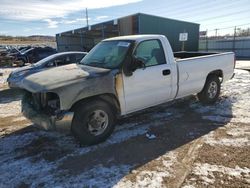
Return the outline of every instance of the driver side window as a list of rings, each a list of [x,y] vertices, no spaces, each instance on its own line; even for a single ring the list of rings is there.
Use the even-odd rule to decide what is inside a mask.
[[[148,67],[156,65],[164,64],[166,63],[165,56],[162,46],[159,40],[148,40],[140,43],[137,47],[135,51],[134,56],[137,58],[143,59],[144,62],[146,67]]]

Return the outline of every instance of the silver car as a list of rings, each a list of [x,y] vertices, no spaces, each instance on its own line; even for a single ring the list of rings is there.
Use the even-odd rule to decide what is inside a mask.
[[[82,52],[72,51],[70,52],[63,52],[54,54],[43,59],[34,64],[24,67],[18,69],[12,72],[9,76],[7,80],[8,84],[10,88],[20,88],[20,83],[22,82],[23,78],[29,75],[54,67],[61,66],[73,63],[79,63],[83,57],[88,53],[86,52]]]

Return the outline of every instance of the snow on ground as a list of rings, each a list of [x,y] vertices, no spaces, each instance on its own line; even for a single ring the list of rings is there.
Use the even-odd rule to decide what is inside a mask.
[[[221,96],[223,100],[218,101],[215,105],[204,107],[196,102],[190,105],[197,112],[202,114],[204,119],[209,120],[215,124],[218,123],[225,123],[225,125],[217,130],[211,132],[203,137],[203,142],[215,148],[218,146],[228,148],[223,151],[225,152],[231,148],[234,150],[237,148],[247,151],[250,145],[250,75],[248,71],[237,70],[234,79],[224,84],[222,90]],[[227,167],[227,164],[221,165],[212,164],[196,162],[191,172],[192,178],[186,180],[184,188],[189,188],[203,186],[222,187],[229,184],[235,182],[240,187],[250,186],[250,168],[246,167],[240,167],[236,165],[235,168]],[[224,153],[224,157],[230,157],[231,153]],[[242,181],[242,185],[238,184]],[[236,185],[232,185],[233,188]]]
[[[13,102],[5,103],[0,103],[0,118],[8,117],[10,116],[14,116],[21,115],[21,101],[11,101]]]
[[[18,68],[0,68],[0,88],[5,87],[3,86],[7,86],[7,79],[9,75],[12,71],[16,70]]]
[[[221,100],[214,105],[210,106],[205,106],[205,107],[198,103],[194,103],[189,106],[193,107],[199,113],[203,114],[203,118],[211,121],[220,123],[220,122],[224,123],[228,122],[224,127],[230,128],[229,133],[234,136],[234,139],[227,138],[219,139],[221,140],[216,140],[213,135],[214,131],[205,136],[206,142],[212,144],[210,145],[218,144],[235,146],[239,147],[240,145],[245,146],[249,146],[250,144],[250,93],[250,76],[249,72],[240,70],[235,70],[236,74],[233,80],[231,80],[223,84],[221,97],[222,96],[223,100]],[[242,123],[247,125],[238,127],[240,126],[235,127],[233,123]],[[244,133],[244,137],[242,134],[239,133]]]
[[[99,165],[94,166],[87,171],[74,176],[64,176],[64,171],[57,172],[57,168],[66,158],[87,154],[96,150],[107,147],[111,145],[120,143],[137,136],[147,134],[150,126],[159,126],[160,124],[153,123],[149,124],[142,121],[131,123],[123,123],[122,125],[118,125],[115,131],[107,141],[95,146],[81,148],[77,146],[72,136],[66,136],[60,133],[41,131],[36,131],[18,135],[13,135],[6,137],[0,139],[0,147],[1,149],[0,154],[1,158],[0,163],[1,164],[0,169],[1,174],[0,179],[0,187],[19,186],[21,181],[34,187],[40,186],[41,184],[47,187],[55,186],[72,187],[78,187],[79,185],[83,185],[99,187],[109,187],[116,184],[118,180],[122,178],[124,175],[129,173],[129,170],[134,166],[121,164],[108,167]],[[66,152],[66,154],[60,157],[57,161],[49,162],[43,159],[38,161],[33,160],[41,157],[43,151],[48,149],[49,145],[40,152],[30,156],[23,150],[31,145],[39,139],[48,140],[53,140],[57,148],[63,148]],[[158,114],[154,114],[150,117],[164,122],[169,121],[175,118],[180,118],[183,114],[170,107],[163,110]],[[7,110],[5,115],[0,116],[2,117],[12,116],[20,113],[20,109],[13,108],[13,102],[0,104],[2,108]],[[169,165],[167,161],[163,161],[162,164],[165,165],[165,169],[163,168],[160,179],[163,177],[168,175],[168,172],[164,172]],[[157,171],[153,175],[158,176]],[[21,106],[18,104],[14,104],[14,106]],[[18,117],[13,120],[19,119],[21,117]]]
[[[220,145],[224,146],[241,147],[246,147],[250,146],[250,143],[249,136],[245,136],[241,138],[223,138],[219,139],[219,140],[214,138],[212,134],[208,135],[210,136],[205,137],[205,143],[207,143],[212,146]]]
[[[161,162],[158,165],[146,170],[142,168],[143,169],[133,170],[132,173],[137,175],[136,176],[135,180],[131,181],[127,176],[123,177],[114,187],[114,188],[123,187],[129,187],[138,188],[142,187],[155,188],[159,188],[163,186],[164,177],[165,178],[173,176],[173,169],[172,167],[177,160],[177,154],[174,152],[169,152],[154,160]]]
[[[236,74],[233,80],[223,83],[222,88],[221,100],[218,101],[215,105],[207,106],[203,106],[199,103],[193,103],[189,106],[194,108],[198,112],[204,114],[202,118],[213,121],[222,122],[228,122],[229,119],[231,122],[248,123],[250,122],[250,94],[249,96],[250,90],[250,76],[249,72],[240,70],[235,70]]]
[[[241,69],[246,69],[250,70],[250,61],[248,60],[244,60],[246,61],[243,60],[241,61],[236,61],[236,68]]]
[[[223,166],[219,165],[215,165],[207,164],[208,163],[202,164],[196,163],[193,171],[195,175],[200,176],[206,186],[210,185],[214,183],[216,178],[214,173],[218,173],[229,176],[230,179],[230,176],[238,179],[245,178],[250,184],[250,169],[246,168],[241,168],[238,166],[237,166],[234,168],[230,168]]]
[[[0,187],[17,187],[23,185],[34,187],[115,187],[164,187],[165,178],[174,177],[174,168],[175,164],[178,159],[178,154],[175,150],[164,153],[153,160],[155,165],[150,167],[148,164],[136,168],[136,164],[124,164],[120,163],[107,166],[97,163],[76,174],[59,168],[65,161],[71,157],[79,157],[92,154],[101,149],[105,149],[138,137],[143,136],[151,142],[156,139],[151,140],[146,137],[146,133],[150,134],[150,128],[160,126],[174,119],[176,120],[181,119],[184,115],[183,110],[173,105],[162,105],[156,109],[146,110],[139,120],[137,117],[128,118],[125,122],[120,123],[110,138],[104,143],[94,146],[80,148],[71,136],[59,133],[42,131],[38,130],[25,132],[21,134],[13,134],[0,138]],[[246,71],[242,71],[236,70],[235,78],[227,83],[223,84],[222,93],[219,101],[214,106],[203,106],[199,102],[191,100],[190,108],[207,120],[211,120],[211,125],[218,123],[223,123],[227,124],[221,129],[231,138],[225,137],[218,138],[215,131],[213,131],[203,137],[204,142],[214,146],[218,145],[240,147],[249,147],[249,140],[250,94],[250,74]],[[205,163],[194,163],[193,173],[203,180],[207,186],[213,184],[215,178],[214,174],[217,173],[227,174],[236,178],[249,178],[249,168],[237,167],[231,168],[221,165],[217,165]],[[13,120],[15,124],[23,118],[19,117],[20,111],[20,101],[10,101],[4,99],[0,104],[0,118],[5,118],[9,116],[16,116]],[[192,180],[190,184],[183,187],[193,187]]]

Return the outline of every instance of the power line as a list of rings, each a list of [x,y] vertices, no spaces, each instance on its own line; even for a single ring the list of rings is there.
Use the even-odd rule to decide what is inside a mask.
[[[197,12],[195,11],[191,13],[196,14],[200,14],[204,15],[204,13],[208,13],[215,12],[218,8],[218,10],[228,8],[226,7],[231,7],[233,5],[231,4],[230,6],[226,6],[216,7],[216,9],[199,10]],[[188,20],[186,19],[190,18],[193,18],[193,15],[191,15],[188,13],[189,14],[185,13],[183,14],[177,15],[181,17],[185,17],[184,19]],[[230,8],[227,9],[227,11],[236,9],[234,7],[230,9]]]
[[[217,5],[218,6],[212,6],[215,5],[218,3],[214,1],[210,2],[205,1],[202,5],[198,4],[199,5],[193,5],[188,2],[189,6],[188,7],[185,3],[183,6],[179,6],[179,3],[177,2],[178,7],[178,11],[174,10],[169,11],[168,8],[162,7],[162,6],[159,8],[147,9],[143,11],[146,12],[150,12],[156,10],[158,15],[160,14],[158,13],[166,13],[169,15],[174,14],[178,14],[177,18],[178,17],[180,16],[187,15],[189,16],[187,17],[192,17],[194,16],[189,13],[192,12],[192,14],[195,12],[197,13],[198,10],[198,12],[202,11],[203,14],[204,12],[205,11],[200,8],[203,7],[209,7],[211,6],[214,8],[210,9],[208,8],[206,12],[214,12],[215,10],[219,10],[223,8],[229,7],[235,4],[235,3],[239,3],[236,1],[232,1],[232,3],[228,5],[228,1],[225,7],[225,4],[222,4],[222,6]],[[120,10],[119,9],[119,13],[115,14],[117,13],[112,12],[112,16],[113,15],[121,16],[120,12],[124,12]],[[101,13],[95,13],[95,12],[93,9],[90,13],[95,15]],[[178,13],[182,13],[186,11],[187,9],[188,13],[180,14]],[[206,19],[211,19],[211,17],[209,17],[204,19],[208,20]],[[127,10],[123,10],[127,12],[125,13],[128,14],[128,12]],[[168,6],[172,9],[174,8],[172,7]],[[161,11],[160,11],[161,9],[166,9]],[[198,7],[196,8],[194,10],[194,7]],[[235,9],[235,7],[232,8]],[[111,10],[106,10],[109,11]],[[245,11],[244,9],[243,11]]]
[[[183,8],[185,9],[178,9],[177,11],[175,10],[168,12],[166,12],[170,15],[175,15],[175,13],[178,17],[181,16],[186,15],[190,15],[190,11],[193,15],[195,11],[196,14],[198,10],[199,13],[201,10],[203,14],[204,12],[204,10],[202,10],[202,7],[211,7],[212,5],[213,9],[213,10],[212,10],[208,8],[207,8],[209,12],[214,11],[214,9],[215,7],[215,10],[219,8],[219,9],[225,7],[225,5],[226,4],[222,4],[222,6],[214,6],[217,2],[214,1],[210,2],[212,1],[204,3],[201,5],[199,4],[195,6],[187,6]],[[164,11],[162,11],[157,11],[157,13],[160,13]],[[228,6],[228,5],[226,6],[227,8]],[[233,4],[235,3],[234,1]],[[230,6],[232,5],[231,3]],[[193,8],[196,7],[198,8]]]
[[[232,15],[239,14],[243,12],[249,12],[249,8],[248,10],[241,11],[243,10],[232,13],[229,13],[225,14],[212,17],[204,19],[199,20],[195,20],[195,22],[206,21],[207,20],[211,20],[223,17],[231,16]]]
[[[201,24],[207,26],[205,27],[218,24],[229,23],[234,23],[235,19],[239,20],[237,19],[240,19],[236,17],[232,19],[230,17],[230,20],[222,21],[209,24]],[[241,17],[240,21],[246,20],[248,20],[250,19],[246,17],[242,19]]]
[[[213,31],[218,30],[216,31],[221,30],[228,29],[242,26],[249,25],[250,25],[250,21],[249,23],[242,24],[228,27],[218,28],[213,29],[209,30],[206,31]]]

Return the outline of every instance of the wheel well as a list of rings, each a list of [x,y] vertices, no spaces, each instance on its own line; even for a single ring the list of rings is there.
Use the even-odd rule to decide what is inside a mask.
[[[223,71],[221,70],[216,70],[214,71],[213,71],[208,74],[207,78],[211,75],[215,75],[219,77],[222,83],[223,79]]]
[[[70,109],[70,111],[74,111],[77,106],[82,105],[83,105],[88,102],[94,100],[101,100],[105,102],[110,105],[115,112],[117,112],[117,115],[121,114],[120,113],[120,105],[118,100],[114,94],[106,93],[108,94],[105,94],[97,95],[85,98],[78,101],[74,103]]]

